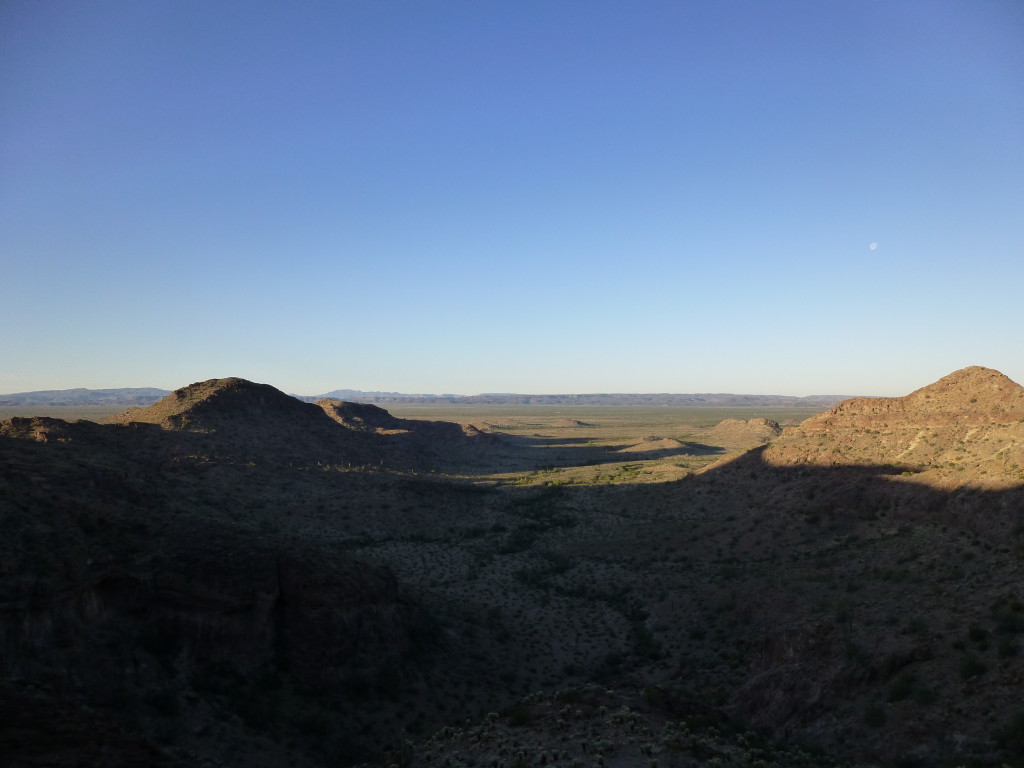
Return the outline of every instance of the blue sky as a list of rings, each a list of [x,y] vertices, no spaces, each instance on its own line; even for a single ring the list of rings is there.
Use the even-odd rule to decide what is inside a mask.
[[[971,363],[994,367],[1024,384],[1024,5],[1006,0],[899,2],[602,2],[591,0],[424,2],[46,2],[5,0],[0,18],[0,392],[73,387],[180,386],[232,374],[309,395],[339,388],[417,392],[691,392],[903,394]]]

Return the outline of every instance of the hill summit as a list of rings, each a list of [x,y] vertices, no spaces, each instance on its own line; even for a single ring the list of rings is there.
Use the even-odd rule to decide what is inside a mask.
[[[268,419],[316,417],[317,409],[283,393],[270,385],[255,383],[238,377],[230,377],[197,382],[176,390],[154,404],[144,408],[131,408],[110,418],[107,423],[123,423],[142,422],[158,424],[166,429],[187,429],[191,431],[206,431],[238,420],[251,421],[264,421]]]
[[[175,439],[201,441],[195,449],[200,455],[231,456],[238,460],[305,464],[319,461],[363,464],[381,461],[381,446],[375,444],[365,436],[341,429],[318,406],[300,401],[267,384],[254,383],[236,376],[197,382],[176,390],[158,402],[145,408],[129,409],[109,418],[107,423],[126,425],[150,422],[176,435]]]
[[[956,424],[1007,424],[1024,420],[1024,388],[998,371],[980,366],[972,366],[954,372],[903,397],[891,398],[854,398],[807,420],[803,427],[825,429],[842,426],[875,427],[883,424],[910,423],[921,426],[944,426]]]
[[[976,365],[954,372],[901,398],[853,398],[788,430],[764,452],[764,461],[776,465],[806,464],[828,466],[855,465],[891,465],[917,475],[923,480],[943,487],[968,485],[997,486],[1018,483],[1024,478],[1024,388],[998,371]]]
[[[323,400],[312,405],[268,385],[231,377],[197,382],[177,390],[147,408],[131,408],[107,419],[109,424],[154,424],[180,437],[201,439],[203,452],[249,460],[259,457],[264,462],[371,464],[387,463],[393,467],[418,467],[454,461],[467,462],[487,437],[454,423],[398,419],[384,409],[371,404]]]

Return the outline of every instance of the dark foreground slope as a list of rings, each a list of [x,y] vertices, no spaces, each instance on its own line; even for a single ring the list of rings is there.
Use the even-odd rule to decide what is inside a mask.
[[[166,747],[187,764],[201,754],[258,765],[286,764],[287,760],[356,752],[352,728],[330,729],[313,740],[306,731],[331,712],[340,717],[349,705],[330,691],[375,680],[426,648],[429,620],[387,572],[300,537],[276,535],[231,513],[253,499],[227,498],[211,471],[177,466],[151,435],[111,451],[104,443],[103,428],[43,425],[62,437],[44,443],[0,436],[0,572],[0,675],[32,682],[66,709],[85,706],[121,729]],[[14,739],[6,729],[32,727],[7,720],[0,727],[14,764],[31,764],[33,742]],[[7,686],[0,695],[25,697],[21,689]],[[77,730],[66,736],[75,745]]]

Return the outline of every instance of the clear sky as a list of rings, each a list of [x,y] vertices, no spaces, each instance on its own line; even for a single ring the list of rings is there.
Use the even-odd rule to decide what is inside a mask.
[[[414,392],[729,392],[779,394],[903,394],[971,363],[994,367],[1024,384],[1024,4],[1013,0],[776,2],[733,0],[519,0],[308,2],[3,0],[0,11],[0,392],[78,387],[176,386],[232,374],[308,395],[341,388]]]

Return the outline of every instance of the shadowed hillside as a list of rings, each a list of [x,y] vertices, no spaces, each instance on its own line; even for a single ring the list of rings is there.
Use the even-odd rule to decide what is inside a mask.
[[[970,743],[969,751],[984,753],[994,750],[998,724],[1006,724],[1018,710],[1019,683],[1024,675],[1019,645],[1024,631],[1024,487],[984,490],[966,487],[951,491],[920,483],[905,474],[901,465],[779,466],[765,460],[771,449],[761,448],[710,469],[675,490],[672,504],[684,519],[652,524],[627,546],[630,551],[663,549],[667,541],[699,587],[660,599],[655,595],[654,611],[664,623],[701,621],[729,648],[729,669],[715,668],[724,646],[708,648],[702,635],[697,658],[687,660],[687,672],[713,686],[727,679],[727,705],[753,725],[817,741],[857,759],[918,755],[925,765]]]
[[[177,390],[153,405],[140,409],[130,409],[109,418],[107,423],[127,425],[141,423],[155,424],[168,431],[189,433],[192,443],[205,446],[225,457],[232,456],[239,459],[258,456],[263,460],[278,463],[308,461],[313,458],[335,463],[366,464],[379,461],[380,457],[369,441],[338,429],[321,408],[297,400],[268,385],[259,384],[236,378],[206,380]]]
[[[146,408],[130,409],[107,419],[109,424],[155,424],[172,433],[189,433],[191,443],[225,458],[249,459],[258,457],[263,462],[304,464],[319,463],[350,466],[387,464],[391,468],[426,468],[467,461],[473,451],[466,448],[475,440],[487,441],[477,430],[445,422],[427,422],[397,419],[377,406],[324,399],[314,404],[302,402],[270,386],[235,378],[206,380],[177,390],[162,400]]]

